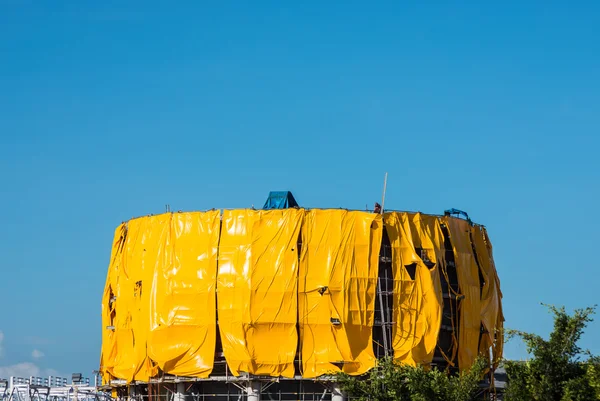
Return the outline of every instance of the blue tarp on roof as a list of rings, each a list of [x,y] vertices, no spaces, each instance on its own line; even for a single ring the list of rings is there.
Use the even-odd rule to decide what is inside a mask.
[[[283,209],[295,207],[299,206],[291,192],[287,191],[271,191],[267,200],[262,209]]]

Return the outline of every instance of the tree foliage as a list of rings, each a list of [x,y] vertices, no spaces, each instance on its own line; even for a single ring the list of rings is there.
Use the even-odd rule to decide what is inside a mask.
[[[413,367],[394,363],[390,357],[379,361],[378,366],[370,371],[367,377],[359,378],[339,373],[337,377],[343,391],[353,398],[359,401],[469,401],[474,399],[480,389],[479,384],[487,364],[483,359],[478,360],[470,370],[459,375],[452,375],[433,369],[429,370],[422,367]]]
[[[554,329],[547,340],[536,334],[513,330],[506,332],[511,337],[520,337],[525,343],[531,359],[526,362],[507,361],[506,366],[509,382],[506,394],[506,399],[512,401],[538,400],[551,401],[584,401],[600,400],[599,359],[579,347],[578,343],[586,326],[590,322],[595,311],[595,307],[575,310],[573,314],[569,316],[564,307],[547,306],[554,316]]]
[[[568,314],[563,307],[547,306],[554,316],[554,328],[547,340],[536,334],[513,330],[506,330],[508,337],[518,337],[524,341],[531,357],[527,362],[513,361],[505,361],[504,365],[508,376],[508,385],[505,395],[505,401],[587,401],[600,400],[600,356],[595,356],[578,345],[584,330],[595,312],[595,307],[575,310],[573,314]],[[472,369],[459,375],[449,375],[445,372],[395,364],[392,359],[384,359],[365,377],[352,377],[339,373],[337,377],[343,391],[358,401],[469,401],[475,399],[479,391],[479,383],[488,363],[483,359],[478,360]]]
[[[600,400],[600,356],[591,356],[589,360],[587,361],[586,366],[586,374],[589,380],[590,385],[594,389],[596,397]]]

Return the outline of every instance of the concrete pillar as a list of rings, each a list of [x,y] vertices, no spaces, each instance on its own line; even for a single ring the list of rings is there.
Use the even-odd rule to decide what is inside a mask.
[[[174,396],[174,401],[185,401],[186,395],[186,388],[185,383],[176,383],[176,390]]]
[[[137,390],[135,385],[128,385],[128,396],[127,401],[135,401],[136,399],[137,393],[136,389]]]
[[[260,401],[261,397],[261,382],[259,381],[250,381],[247,386],[246,388],[247,396],[247,401]]]
[[[334,401],[345,401],[346,398],[341,389],[339,385],[340,384],[334,383],[332,389],[332,396],[331,400]]]

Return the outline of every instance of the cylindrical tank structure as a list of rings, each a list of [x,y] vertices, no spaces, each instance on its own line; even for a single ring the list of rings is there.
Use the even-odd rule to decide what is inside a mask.
[[[330,379],[337,371],[359,376],[369,371],[381,357],[389,356],[402,363],[429,365],[440,368],[461,369],[469,368],[479,354],[488,357],[492,366],[502,357],[502,311],[500,285],[492,254],[492,246],[485,227],[457,217],[404,212],[377,213],[336,209],[306,209],[297,207],[271,210],[244,209],[170,213],[136,218],[121,224],[115,232],[102,305],[102,348],[100,368],[104,384],[116,389],[134,383],[148,383],[139,393],[159,395],[159,383],[173,383],[173,394],[178,394],[176,383],[191,383],[187,391],[226,393],[228,398],[275,399],[269,391],[281,391],[288,379],[291,398],[298,399],[302,387],[315,396],[302,399],[329,399],[342,397]],[[323,390],[310,387],[321,381]]]

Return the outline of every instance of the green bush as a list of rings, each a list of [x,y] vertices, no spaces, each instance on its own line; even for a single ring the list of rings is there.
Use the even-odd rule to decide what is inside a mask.
[[[511,337],[519,337],[524,341],[531,359],[526,362],[506,361],[506,368],[509,381],[505,400],[512,401],[587,401],[600,400],[599,362],[598,358],[592,356],[577,345],[584,330],[595,311],[595,307],[575,310],[573,315],[568,315],[563,307],[559,308],[548,306],[549,310],[554,314],[554,329],[547,340],[538,335],[514,330],[506,332]]]
[[[595,307],[575,310],[570,316],[563,307],[559,308],[547,306],[554,316],[554,329],[547,340],[536,334],[513,330],[507,330],[508,337],[517,337],[523,340],[531,357],[528,361],[504,361],[508,377],[508,385],[505,395],[505,401],[589,401],[600,400],[600,357],[580,348],[578,344],[585,329],[595,311]],[[371,370],[366,377],[351,377],[344,374],[338,374],[337,379],[343,391],[358,401],[471,401],[480,393],[479,383],[487,366],[486,361],[480,358],[468,372],[457,375],[451,375],[435,370],[396,364],[390,358],[379,361],[377,367]]]
[[[370,371],[367,377],[353,377],[343,374],[338,374],[337,379],[343,391],[347,393],[350,397],[359,401],[470,401],[480,392],[479,383],[487,366],[486,362],[482,359],[478,360],[470,370],[459,375],[451,375],[434,369],[428,370],[422,367],[413,367],[394,363],[390,357],[379,361],[378,366]]]

